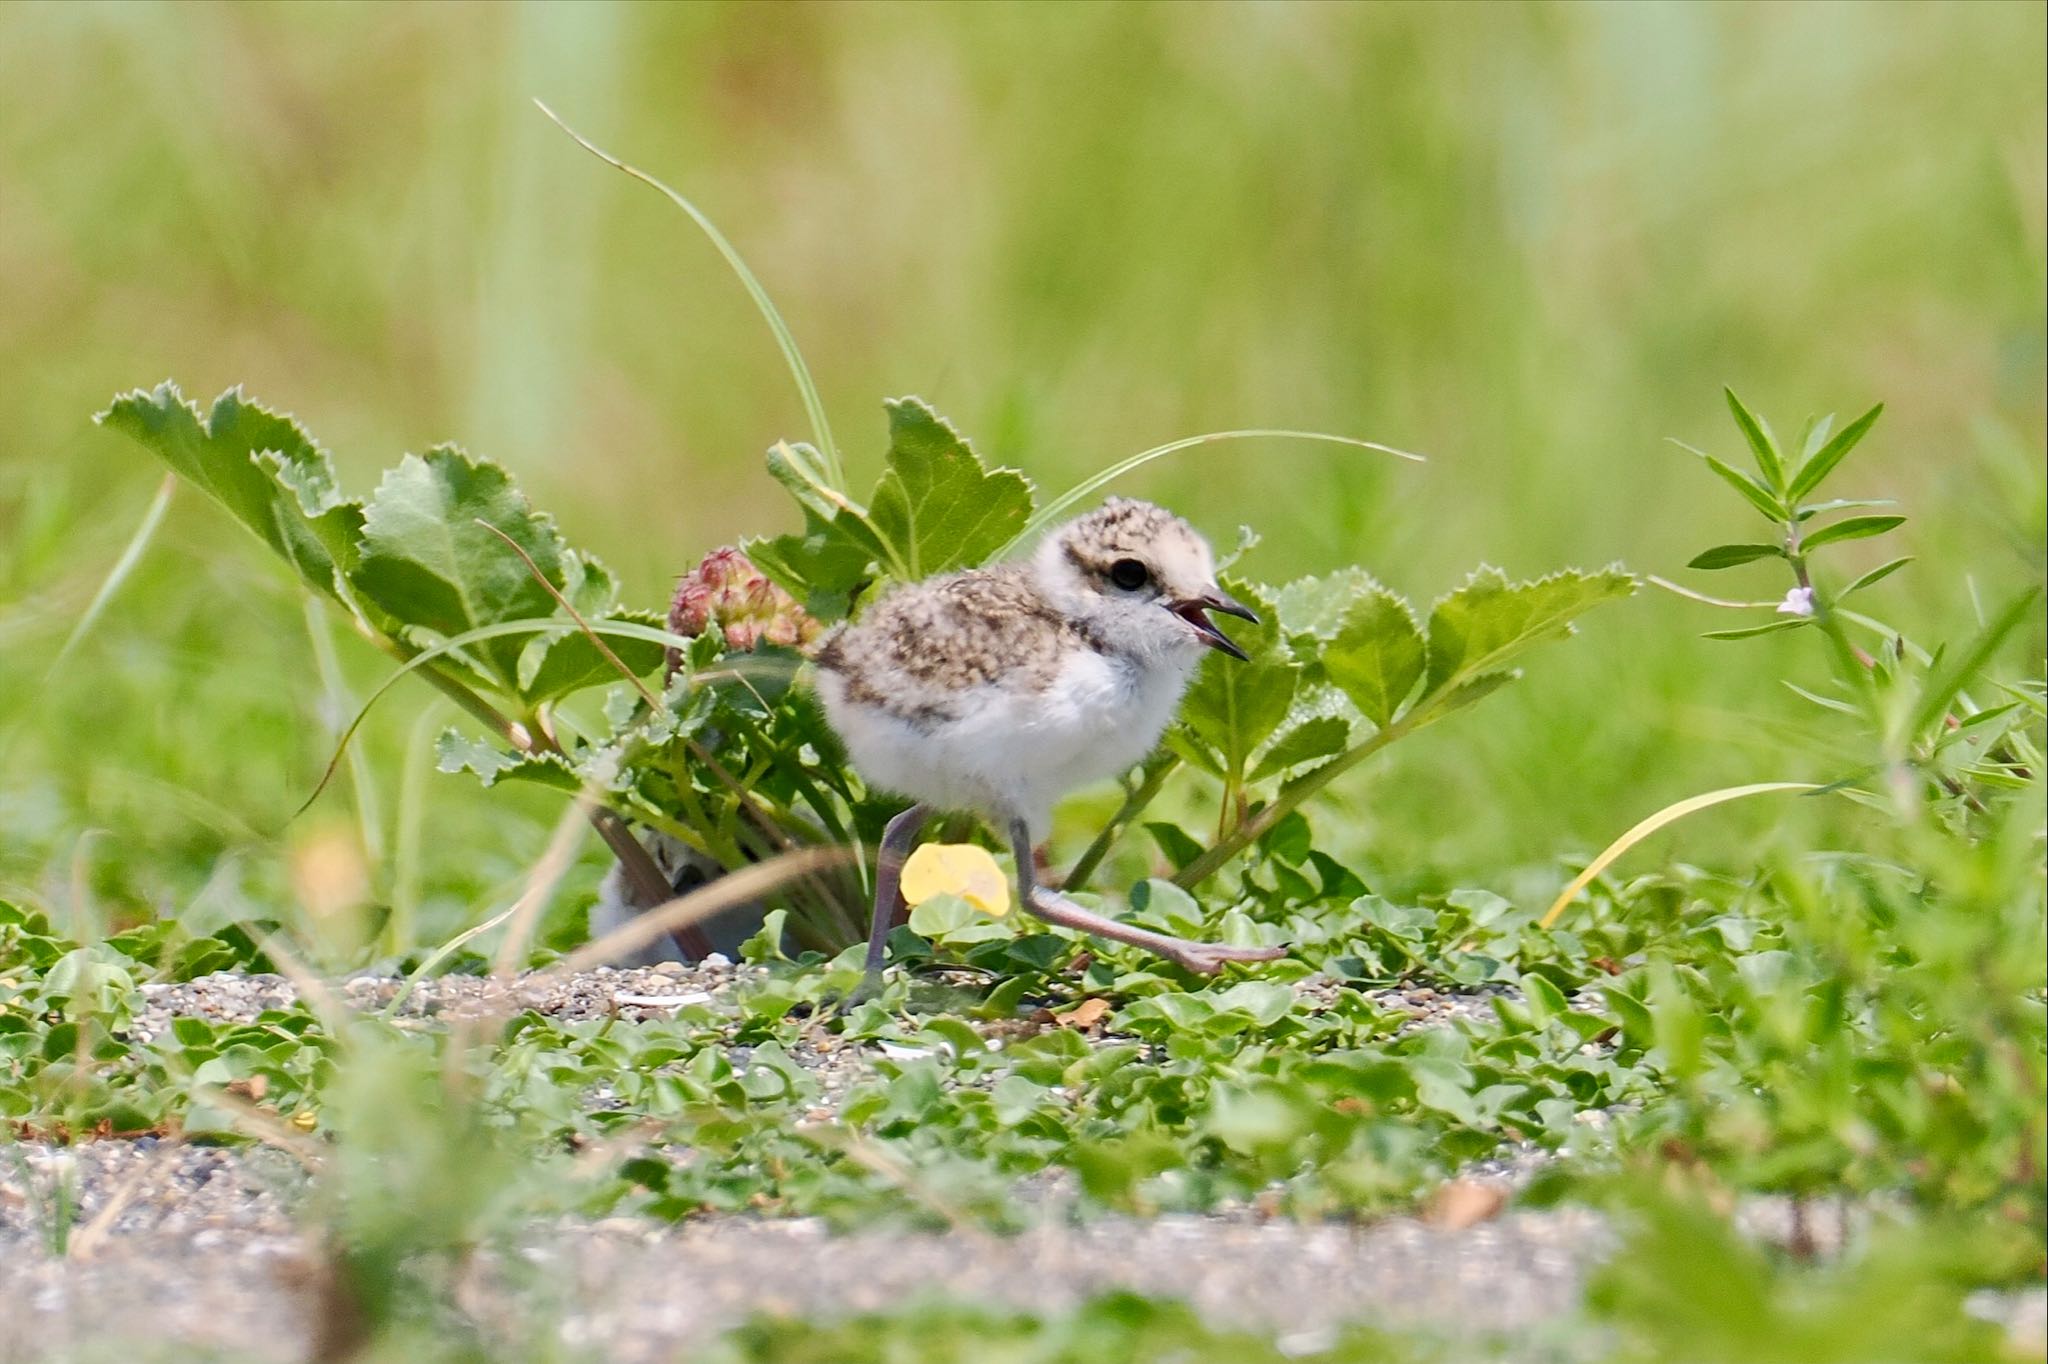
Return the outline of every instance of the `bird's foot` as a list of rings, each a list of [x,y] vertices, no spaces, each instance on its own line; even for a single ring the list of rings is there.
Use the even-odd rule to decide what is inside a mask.
[[[1289,949],[1286,945],[1267,947],[1241,947],[1184,940],[1171,940],[1177,945],[1171,949],[1160,945],[1153,950],[1196,974],[1215,975],[1228,963],[1252,963],[1276,960],[1286,956]]]

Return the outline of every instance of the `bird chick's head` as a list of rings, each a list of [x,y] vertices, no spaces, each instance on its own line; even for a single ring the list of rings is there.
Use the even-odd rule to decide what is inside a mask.
[[[1181,518],[1148,502],[1113,497],[1096,510],[1051,531],[1035,552],[1032,569],[1042,592],[1065,613],[1094,627],[1117,647],[1142,656],[1164,656],[1191,664],[1206,646],[1242,659],[1247,655],[1213,624],[1206,613],[1214,611],[1257,622],[1256,615],[1224,593],[1216,583],[1213,556],[1207,541]]]

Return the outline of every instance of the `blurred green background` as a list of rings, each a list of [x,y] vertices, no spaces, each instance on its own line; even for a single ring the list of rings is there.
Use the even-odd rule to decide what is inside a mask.
[[[200,400],[233,383],[305,421],[360,493],[403,451],[450,439],[501,461],[650,607],[705,549],[796,520],[759,462],[770,441],[806,433],[783,363],[739,286],[681,214],[578,149],[533,108],[538,95],[598,142],[683,189],[723,226],[779,302],[815,372],[860,487],[879,464],[883,397],[913,391],[938,404],[987,454],[1051,486],[1170,437],[1247,424],[1323,428],[1428,452],[1425,467],[1316,446],[1215,445],[1149,468],[1123,489],[1173,504],[1225,542],[1241,521],[1265,533],[1246,569],[1271,580],[1356,562],[1424,602],[1484,560],[1521,574],[1612,560],[1744,598],[1783,593],[1768,567],[1688,575],[1694,551],[1753,533],[1748,511],[1664,436],[1736,454],[1719,387],[1729,382],[1789,436],[1807,414],[1889,404],[1839,491],[1901,498],[1914,521],[1863,557],[1920,556],[1870,604],[1928,642],[1968,634],[1979,612],[2041,575],[2044,528],[2044,13],[2039,4],[346,6],[6,5],[0,16],[0,648],[0,893],[104,916],[241,913],[287,894],[287,849],[361,836],[375,893],[445,933],[535,858],[558,804],[430,773],[429,740],[449,716],[409,683],[374,711],[362,749],[372,807],[357,836],[346,789],[288,826],[350,708],[383,674],[376,655],[337,636],[338,673],[322,676],[305,607],[280,565],[188,488],[94,633],[53,671],[59,647],[146,511],[161,467],[88,419],[115,391],[173,377]],[[1821,671],[1805,638],[1702,643],[1722,614],[1654,590],[1592,619],[1581,642],[1537,657],[1528,682],[1346,782],[1321,831],[1388,877],[1526,889],[1664,802],[1717,783],[1832,774],[1779,678]],[[1678,837],[1680,855],[1710,860],[1811,811],[1732,809]],[[1071,808],[1060,855],[1071,856],[1101,801]]]

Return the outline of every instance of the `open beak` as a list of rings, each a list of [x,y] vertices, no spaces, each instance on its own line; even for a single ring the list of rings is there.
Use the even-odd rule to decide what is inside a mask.
[[[1255,613],[1219,589],[1212,588],[1198,596],[1169,602],[1168,609],[1191,625],[1203,643],[1240,660],[1247,660],[1249,656],[1217,628],[1206,613],[1212,611],[1237,617],[1256,624],[1260,621]]]

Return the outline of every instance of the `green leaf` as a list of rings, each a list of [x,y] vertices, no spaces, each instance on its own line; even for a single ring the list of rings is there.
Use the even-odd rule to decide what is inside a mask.
[[[1796,518],[1802,522],[1835,511],[1847,509],[1898,505],[1895,499],[1834,499],[1826,502],[1799,507]]]
[[[1845,587],[1837,598],[1837,602],[1853,593],[1873,585],[1913,561],[1913,556],[1903,556],[1892,560],[1862,575]]]
[[[1800,461],[1809,460],[1828,439],[1833,426],[1834,414],[1830,413],[1815,419],[1810,419],[1802,432],[1798,444]]]
[[[1197,738],[1214,747],[1222,756],[1228,773],[1241,774],[1254,751],[1263,744],[1286,718],[1301,674],[1280,643],[1276,612],[1269,601],[1251,586],[1227,579],[1222,586],[1259,615],[1260,625],[1233,629],[1233,636],[1249,657],[1249,662],[1217,655],[1206,659],[1182,706],[1182,720]]]
[[[1519,679],[1522,674],[1519,669],[1509,668],[1482,673],[1466,679],[1440,701],[1437,708],[1439,716],[1474,704],[1505,685]]]
[[[469,771],[487,788],[502,780],[523,780],[574,793],[582,789],[583,782],[560,755],[550,752],[506,752],[487,742],[471,738],[452,728],[440,734],[436,747],[438,771],[451,774]]]
[[[1284,775],[1298,767],[1335,756],[1349,747],[1352,726],[1340,716],[1324,715],[1313,717],[1281,734],[1258,760],[1249,778],[1253,783]]]
[[[2031,586],[2020,594],[1982,629],[1969,645],[1943,664],[1938,672],[1928,678],[1908,733],[1918,734],[1940,721],[1958,694],[1969,685],[2005,639],[2032,611],[2039,589]]]
[[[1199,842],[1178,826],[1165,821],[1153,821],[1144,825],[1168,860],[1177,871],[1201,855],[1202,848]]]
[[[1837,434],[1801,467],[1788,489],[1788,498],[1797,503],[1817,488],[1851,450],[1869,431],[1883,411],[1883,403],[1874,406]]]
[[[556,602],[518,553],[481,521],[513,539],[552,584],[563,585],[565,548],[550,519],[533,511],[503,468],[444,445],[421,456],[410,454],[386,474],[363,514],[363,557],[352,579],[361,593],[406,626],[423,627],[446,637],[501,621],[554,614]],[[526,641],[507,637],[480,643],[474,655],[493,679],[507,692],[517,691],[519,658]]]
[[[743,539],[741,549],[760,571],[798,600],[810,614],[827,622],[847,615],[855,592],[872,577],[878,556],[849,530],[849,522],[821,517],[806,508],[804,531],[765,539]]]
[[[1031,515],[1032,487],[1020,473],[1009,469],[987,470],[968,444],[939,415],[919,399],[908,397],[887,402],[891,436],[887,467],[871,502],[870,519],[902,571],[912,580],[983,562],[1019,533]]]
[[[1773,494],[1755,479],[1714,456],[1675,439],[1673,443],[1698,457],[1718,476],[1747,500],[1768,520],[1781,523],[1787,516],[1787,509]]]
[[[1276,590],[1274,598],[1282,633],[1289,638],[1304,637],[1325,642],[1335,637],[1350,606],[1362,596],[1384,590],[1364,568],[1348,566],[1326,576],[1295,579]],[[1320,649],[1314,649],[1310,656],[1320,658]]]
[[[1724,394],[1731,413],[1757,461],[1765,485],[1774,491],[1782,491],[1785,485],[1783,461],[1774,441],[1760,420],[1744,405],[1731,388],[1724,388]]]
[[[1688,567],[1705,570],[1717,570],[1737,566],[1770,556],[1784,557],[1785,552],[1782,547],[1774,544],[1748,543],[1720,545],[1704,551],[1689,562]]]
[[[1827,544],[1875,536],[1886,532],[1903,523],[1907,519],[1900,515],[1875,515],[1851,517],[1824,527],[1805,536],[1801,544],[1802,551],[1809,551]]]
[[[1736,640],[1800,628],[1811,623],[1805,617],[1790,617],[1776,620],[1757,625],[1702,633],[1701,638],[1713,640]]]
[[[1780,679],[1783,685],[1800,697],[1816,705],[1828,710],[1856,717],[1861,714],[1856,707],[1838,699],[1820,695],[1787,680]]]
[[[1447,686],[1495,669],[1535,644],[1571,634],[1573,619],[1600,603],[1632,594],[1636,579],[1616,565],[1596,572],[1568,569],[1537,580],[1511,584],[1499,570],[1484,566],[1472,574],[1465,585],[1433,605],[1429,625],[1425,694],[1435,693]]]
[[[346,581],[355,564],[357,537],[364,517],[360,505],[340,497],[329,456],[290,418],[244,400],[238,387],[221,394],[205,417],[168,380],[151,392],[134,391],[117,397],[95,420],[149,447],[183,478],[206,491],[284,558],[311,587],[348,602]]]
[[[575,621],[565,616],[561,625],[527,641],[519,653],[517,682],[521,696],[531,704],[554,699],[588,687],[624,681],[619,671]],[[594,628],[623,622],[665,630],[666,620],[650,612],[616,610],[618,590],[609,570],[594,557],[564,550],[562,594]],[[613,636],[606,637],[607,648],[636,676],[646,675],[661,664],[666,649],[659,643]]]
[[[625,681],[621,672],[579,627],[572,622],[528,643],[519,659],[519,691],[529,704],[552,700],[587,688]],[[660,667],[666,654],[663,644],[611,635],[605,640],[613,655],[636,677],[643,677]],[[661,630],[667,622],[655,612],[616,611],[596,616],[585,614],[595,628],[627,622]]]
[[[1384,727],[1413,690],[1425,667],[1426,644],[1407,601],[1374,583],[1351,602],[1342,615],[1333,639],[1323,651],[1322,662],[1329,677],[1376,726]]]

